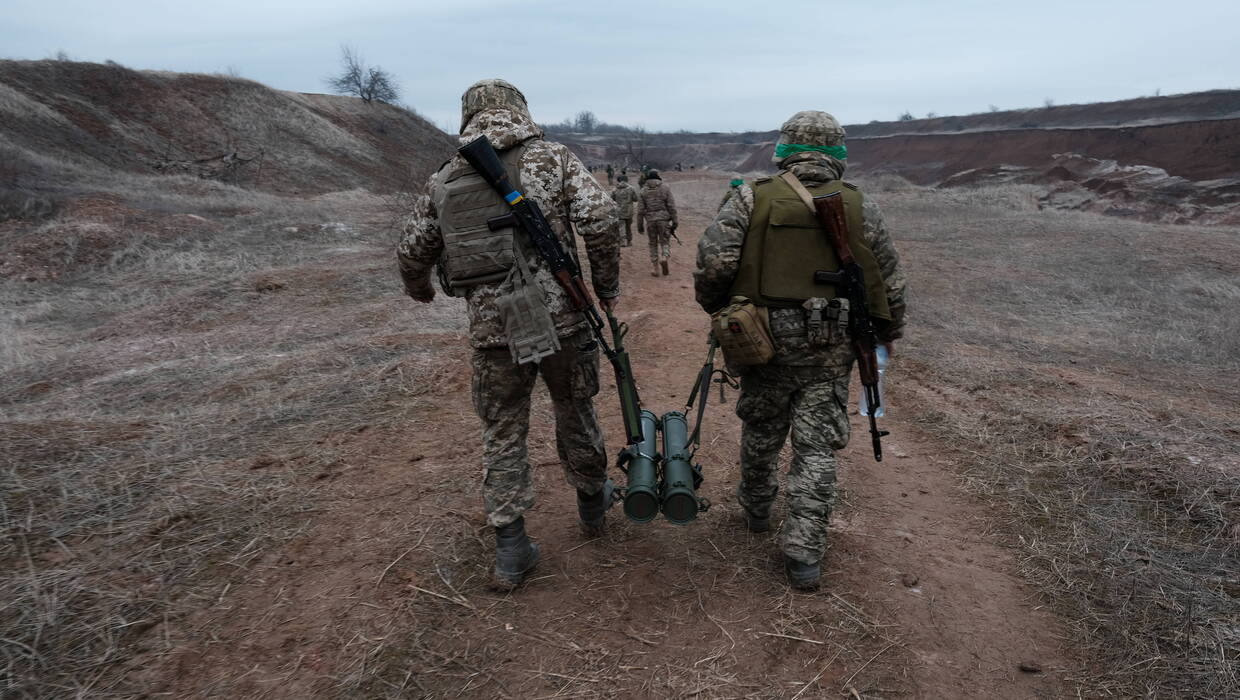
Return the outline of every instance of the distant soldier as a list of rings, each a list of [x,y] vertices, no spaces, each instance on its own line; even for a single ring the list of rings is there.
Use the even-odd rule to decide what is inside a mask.
[[[737,192],[739,187],[744,184],[744,180],[740,178],[733,178],[729,184],[729,188],[725,193],[719,205],[718,210],[721,210],[727,203]]]
[[[634,213],[639,196],[637,192],[628,182],[627,176],[622,174],[618,178],[617,188],[612,193],[612,198],[618,205],[620,219],[624,224],[625,248],[632,245],[632,223]]]
[[[638,213],[638,233],[648,231],[649,247],[652,265],[652,276],[659,276],[660,272],[665,276],[669,274],[670,242],[671,236],[677,226],[677,214],[673,196],[668,186],[663,183],[657,170],[649,170],[646,175],[646,180],[640,194]]]
[[[842,181],[847,155],[842,127],[826,112],[798,112],[782,126],[773,157],[781,175],[739,185],[700,239],[695,277],[695,297],[704,310],[712,314],[742,296],[767,309],[775,356],[768,363],[742,368],[741,389],[736,411],[743,423],[740,450],[741,479],[737,494],[748,530],[766,533],[778,490],[776,473],[780,452],[791,430],[793,456],[787,476],[787,514],[782,527],[785,570],[791,585],[800,590],[817,590],[821,576],[820,563],[826,548],[828,520],[836,498],[836,451],[849,442],[848,395],[854,352],[847,335],[848,298],[835,298],[832,286],[780,273],[781,268],[803,270],[806,256],[821,258],[824,272],[837,270],[840,262],[817,236],[789,236],[793,230],[822,230],[804,198],[838,193],[847,216],[849,248],[864,271],[868,302],[881,341],[888,347],[903,334],[906,288],[897,253],[878,207],[854,186]],[[765,243],[779,237],[779,244]]]
[[[588,328],[524,233],[510,227],[491,232],[486,221],[509,211],[509,207],[458,154],[431,177],[398,246],[399,268],[407,294],[419,302],[432,302],[435,292],[429,277],[437,264],[445,294],[466,297],[473,357],[472,402],[482,424],[483,453],[482,491],[487,520],[496,532],[495,585],[510,589],[520,584],[539,559],[539,549],[525,533],[523,513],[534,504],[533,480],[526,447],[531,393],[537,375],[542,374],[554,411],[558,456],[569,483],[576,489],[579,515],[586,534],[599,533],[612,495],[606,472],[608,459],[592,400],[599,390],[598,357]],[[574,228],[585,242],[594,291],[605,310],[614,308],[619,297],[619,258],[615,205],[577,157],[561,144],[544,140],[542,130],[531,120],[524,95],[508,82],[493,79],[476,82],[462,96],[461,144],[485,135],[496,148],[516,188],[538,203],[568,251],[577,252]],[[538,360],[518,364],[519,349],[556,347],[561,348]]]
[[[606,167],[606,172],[609,185],[613,184],[613,181],[615,173],[614,166],[609,162]]]

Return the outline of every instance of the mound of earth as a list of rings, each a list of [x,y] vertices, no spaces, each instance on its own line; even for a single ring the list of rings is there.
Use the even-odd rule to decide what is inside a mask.
[[[116,173],[186,175],[230,183],[266,192],[289,194],[313,194],[350,189],[399,190],[412,175],[420,181],[450,152],[453,140],[414,112],[394,106],[344,97],[279,91],[252,81],[233,77],[132,70],[119,65],[58,61],[0,61],[0,187],[72,191],[74,185],[113,178]]]
[[[1051,166],[1043,168],[1001,165],[963,171],[944,180],[939,186],[947,188],[1002,184],[1045,184],[1051,187],[1040,199],[1041,205],[1062,209],[1091,211],[1149,221],[1171,223],[1240,224],[1240,179],[1232,178],[1198,181],[1171,175],[1162,169],[1144,165],[1122,165],[1114,160],[1092,158],[1074,153],[1055,154]]]

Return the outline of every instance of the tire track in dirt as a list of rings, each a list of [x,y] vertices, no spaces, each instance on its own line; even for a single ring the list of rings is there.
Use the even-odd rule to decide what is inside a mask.
[[[203,612],[172,634],[178,648],[153,672],[152,687],[178,695],[430,697],[1047,697],[1065,694],[1057,620],[1031,606],[1032,593],[1015,577],[1013,555],[988,534],[987,512],[960,489],[932,439],[902,420],[896,402],[887,462],[875,465],[862,438],[841,455],[842,506],[832,528],[823,592],[795,594],[783,582],[775,535],[753,535],[744,530],[734,498],[739,427],[730,390],[726,406],[712,393],[700,455],[712,508],[691,525],[632,524],[615,508],[604,537],[586,541],[577,529],[574,498],[555,457],[550,401],[540,385],[533,398],[530,449],[539,500],[527,516],[529,531],[543,548],[543,560],[527,585],[503,596],[486,587],[494,553],[477,491],[481,454],[469,393],[466,339],[449,334],[433,347],[443,364],[431,385],[411,388],[406,431],[373,430],[325,437],[350,457],[345,468],[325,483],[307,485],[307,498],[317,502],[301,537],[249,564]],[[693,301],[691,275],[696,239],[711,217],[728,178],[706,173],[670,173],[667,178],[680,206],[684,247],[674,246],[671,277],[652,278],[643,236],[623,252],[624,295],[619,314],[632,325],[630,345],[644,403],[656,413],[681,408],[705,353],[706,319]],[[610,377],[596,400],[612,453],[620,447],[618,407]],[[1033,661],[1045,672],[1022,674],[1017,664]],[[896,356],[892,382],[903,382]]]

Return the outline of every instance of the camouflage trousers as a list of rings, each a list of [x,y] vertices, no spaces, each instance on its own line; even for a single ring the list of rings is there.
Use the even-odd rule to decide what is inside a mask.
[[[561,339],[562,350],[536,364],[515,365],[507,348],[474,350],[472,394],[475,409],[482,423],[484,462],[482,491],[488,523],[496,527],[507,525],[523,515],[534,503],[533,477],[527,447],[531,395],[537,375],[542,374],[553,404],[558,456],[570,486],[590,494],[597,493],[605,480],[608,461],[592,398],[599,392],[599,359],[597,350],[582,352],[577,348],[588,339],[588,333]]]
[[[632,233],[632,216],[621,218],[624,226],[625,243],[631,245],[633,236]]]
[[[649,221],[646,226],[650,255],[653,264],[670,258],[670,221]]]
[[[745,509],[756,516],[763,517],[769,514],[778,491],[777,472],[780,452],[790,432],[793,454],[787,477],[787,517],[783,524],[782,549],[787,556],[808,563],[818,562],[825,552],[828,520],[835,501],[837,460],[834,451],[847,445],[850,432],[847,410],[849,375],[847,368],[765,365],[747,369],[741,379],[741,391],[736,411],[743,422],[741,445],[741,482],[738,488],[738,500]]]

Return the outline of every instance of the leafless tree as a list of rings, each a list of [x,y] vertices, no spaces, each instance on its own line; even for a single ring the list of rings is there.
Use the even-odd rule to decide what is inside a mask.
[[[586,110],[578,113],[575,118],[574,125],[577,131],[589,134],[593,133],[598,124],[598,120],[595,114],[591,111]]]
[[[397,102],[400,96],[394,76],[378,66],[368,66],[357,50],[347,46],[341,46],[341,72],[336,76],[327,78],[326,82],[331,89],[339,94],[357,96],[367,103],[375,101],[390,104]]]
[[[641,125],[636,125],[625,131],[624,140],[627,154],[632,157],[636,164],[642,164],[646,163],[646,148],[649,143],[649,135],[647,129]]]

